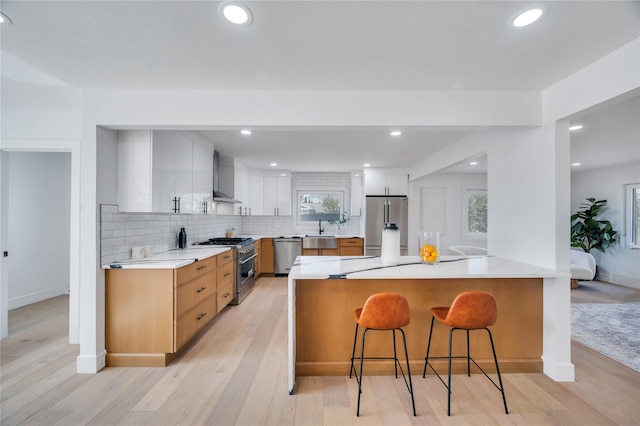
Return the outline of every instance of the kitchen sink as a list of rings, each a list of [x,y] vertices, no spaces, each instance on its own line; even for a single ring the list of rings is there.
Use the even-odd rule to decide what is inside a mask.
[[[337,248],[337,239],[333,236],[316,236],[308,235],[303,238],[303,248],[316,249],[333,249]]]

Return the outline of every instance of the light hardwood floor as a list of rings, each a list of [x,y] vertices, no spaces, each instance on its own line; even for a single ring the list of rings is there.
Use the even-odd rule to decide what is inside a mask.
[[[368,377],[364,374],[361,417],[355,417],[357,382],[347,377],[299,377],[295,396],[288,396],[286,375],[287,317],[285,278],[261,278],[252,294],[240,306],[227,308],[166,368],[106,368],[94,375],[75,373],[77,346],[67,344],[68,298],[62,297],[12,311],[10,317],[11,336],[1,341],[1,424],[91,425],[202,425],[373,425],[429,424],[434,425],[511,425],[633,425],[640,419],[640,374],[577,343],[572,343],[572,356],[576,369],[576,382],[558,383],[541,374],[503,374],[510,415],[505,415],[499,394],[482,374],[454,376],[451,417],[446,417],[446,390],[434,375],[424,379],[414,371],[413,379],[418,417],[411,416],[410,400],[403,381],[389,376]],[[572,292],[573,300],[592,295],[586,287]],[[607,297],[613,300],[625,291]]]

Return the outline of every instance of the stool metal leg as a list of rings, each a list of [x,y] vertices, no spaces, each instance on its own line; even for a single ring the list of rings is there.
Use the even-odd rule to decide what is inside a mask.
[[[369,329],[365,327],[363,331],[362,338],[362,342],[360,362],[360,371],[358,383],[358,391],[357,412],[357,416],[359,416],[360,402],[362,390],[363,369],[364,359],[365,339],[366,333]]]
[[[402,334],[405,352],[405,356],[407,367],[407,373],[409,381],[409,391],[411,395],[412,406],[413,410],[413,416],[417,416],[416,412],[414,396],[411,375],[409,359],[407,347],[405,334],[403,330],[399,329]]]
[[[506,399],[505,395],[504,390],[503,382],[502,381],[497,358],[491,331],[487,328],[484,329],[488,332],[488,334],[490,339],[493,355],[497,373],[500,387],[499,390],[501,391],[506,414],[509,414],[508,411]]]
[[[356,323],[354,337],[353,352],[352,350],[351,364],[349,378],[352,378],[352,373],[355,373],[354,362],[354,361],[356,346],[358,331],[358,323]]]
[[[467,367],[468,377],[472,376],[470,374],[470,345],[469,330],[466,330],[467,346]]]
[[[423,378],[427,377],[426,376],[426,372],[428,364],[429,354],[430,350],[431,340],[435,318],[433,317],[432,317],[427,348],[425,358],[425,363],[423,371]]]
[[[394,360],[395,378],[398,378],[398,364],[399,362],[397,357],[396,340],[395,329],[393,329],[392,332],[393,340]]]
[[[457,328],[451,328],[449,338],[449,343],[448,366],[448,383],[447,387],[448,395],[448,400],[447,413],[450,417],[451,407],[451,380],[452,358],[452,343],[453,333]]]

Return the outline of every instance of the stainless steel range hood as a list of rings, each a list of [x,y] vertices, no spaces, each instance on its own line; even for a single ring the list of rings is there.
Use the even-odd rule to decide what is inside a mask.
[[[219,155],[218,151],[214,151],[213,160],[213,202],[236,203],[242,203],[241,201],[233,198],[233,196],[228,195],[220,191],[219,184],[220,186],[220,162]]]

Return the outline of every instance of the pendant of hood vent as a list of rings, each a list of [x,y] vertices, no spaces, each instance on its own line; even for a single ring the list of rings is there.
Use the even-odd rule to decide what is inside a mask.
[[[213,202],[236,203],[242,203],[241,201],[233,198],[233,196],[228,195],[220,191],[220,162],[219,155],[218,151],[214,151],[213,158]]]

